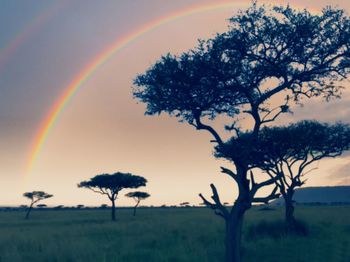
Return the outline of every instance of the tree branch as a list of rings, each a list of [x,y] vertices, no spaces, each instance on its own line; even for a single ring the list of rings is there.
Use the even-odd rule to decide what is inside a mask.
[[[278,188],[276,185],[275,187],[269,196],[265,197],[263,197],[253,198],[252,201],[254,203],[264,203],[266,204],[271,200],[279,198],[280,194],[281,193],[276,193],[278,189]]]
[[[199,130],[206,130],[212,134],[215,139],[215,142],[219,144],[219,145],[223,145],[223,142],[221,138],[217,132],[216,133],[215,129],[208,125],[206,125],[201,122],[200,115],[198,114],[195,115],[195,120],[196,122],[195,127]]]
[[[214,203],[213,203],[209,201],[201,194],[199,194],[199,195],[203,201],[204,204],[208,207],[214,210],[215,214],[227,219],[229,215],[229,213],[226,208],[221,202],[216,188],[212,183],[210,186],[212,190],[213,194],[211,198],[214,200]]]

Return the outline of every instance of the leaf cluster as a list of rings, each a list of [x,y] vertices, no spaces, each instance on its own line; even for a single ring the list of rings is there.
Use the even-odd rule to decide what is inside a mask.
[[[34,191],[30,192],[26,192],[22,195],[27,198],[28,198],[34,202],[34,203],[39,201],[45,199],[53,197],[53,195],[51,194],[49,194],[43,191]]]
[[[146,185],[147,181],[144,177],[139,176],[128,173],[117,172],[112,174],[103,174],[97,175],[89,180],[80,182],[78,185],[79,188],[87,188],[93,191],[98,193],[107,195],[111,199],[115,199],[119,191],[126,188],[137,188]]]
[[[134,198],[138,200],[143,200],[151,196],[150,195],[150,194],[146,192],[137,191],[131,192],[130,192],[124,195],[131,198]]]
[[[244,153],[248,142],[252,150],[243,157],[248,161],[251,168],[256,167],[264,169],[268,169],[286,161],[290,162],[302,160],[319,160],[325,157],[335,157],[350,149],[350,125],[342,123],[331,124],[305,120],[286,126],[265,127],[260,130],[257,140],[253,140],[251,132],[244,133],[238,138],[231,139],[222,146],[217,146],[215,153],[216,157],[221,157],[230,159],[241,158]]]

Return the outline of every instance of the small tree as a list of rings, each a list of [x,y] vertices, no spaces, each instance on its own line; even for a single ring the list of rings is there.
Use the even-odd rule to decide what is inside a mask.
[[[25,219],[29,219],[29,215],[34,205],[35,204],[40,201],[45,199],[53,197],[54,196],[43,191],[33,191],[31,192],[27,192],[23,194],[23,196],[31,200],[31,202],[26,214]]]
[[[321,14],[313,15],[306,10],[298,11],[289,7],[259,7],[254,3],[250,8],[231,18],[229,30],[207,41],[200,41],[197,48],[176,56],[169,54],[164,56],[143,74],[135,77],[134,97],[147,104],[146,114],[157,115],[163,112],[176,117],[182,122],[186,122],[199,130],[205,130],[211,134],[214,142],[220,146],[224,145],[224,140],[218,127],[210,122],[220,115],[225,117],[228,121],[226,128],[233,132],[236,140],[242,132],[241,119],[249,117],[252,125],[247,127],[251,134],[245,144],[241,144],[241,150],[229,158],[233,164],[233,169],[222,168],[222,172],[234,180],[238,188],[238,196],[230,210],[222,204],[216,187],[211,183],[212,201],[207,200],[202,194],[203,202],[226,221],[226,262],[241,262],[240,247],[242,226],[245,213],[255,202],[266,202],[279,196],[274,189],[266,198],[256,197],[256,192],[263,187],[275,183],[274,178],[257,184],[250,172],[253,163],[249,163],[249,158],[257,142],[260,129],[266,124],[270,124],[289,111],[289,106],[303,99],[321,96],[327,100],[340,95],[341,85],[338,83],[350,74],[350,19],[344,15],[344,11],[328,7],[323,10]]]
[[[129,173],[124,173],[118,172],[113,174],[104,174],[98,175],[94,177],[87,181],[83,181],[78,184],[78,188],[88,188],[94,192],[102,194],[107,196],[112,203],[111,212],[112,216],[112,220],[114,221],[116,220],[115,211],[115,201],[117,198],[118,194],[122,189],[129,188],[137,188],[141,186],[146,186],[147,180],[140,176],[133,175]]]
[[[296,230],[297,225],[294,216],[294,211],[293,198],[296,188],[301,187],[305,182],[304,176],[315,169],[312,164],[324,158],[333,158],[339,156],[345,151],[350,149],[350,125],[339,123],[331,125],[314,121],[303,121],[287,126],[263,128],[260,133],[259,138],[259,152],[263,161],[258,165],[271,177],[278,177],[275,182],[285,201],[285,227],[287,232],[292,232]]]
[[[98,208],[103,209],[107,209],[108,207],[108,205],[107,204],[103,204]]]
[[[136,213],[136,209],[141,201],[151,196],[150,195],[150,194],[146,192],[136,191],[134,192],[130,192],[125,195],[126,196],[134,199],[136,203],[135,207],[134,205],[134,210],[133,214],[135,217]]]

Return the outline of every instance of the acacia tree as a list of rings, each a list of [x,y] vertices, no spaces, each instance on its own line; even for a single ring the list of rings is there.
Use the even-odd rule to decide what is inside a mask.
[[[233,179],[238,185],[238,196],[230,210],[221,203],[216,187],[211,183],[213,203],[200,195],[206,205],[215,210],[215,213],[224,218],[226,225],[226,261],[240,261],[240,245],[241,231],[244,215],[254,202],[266,202],[277,197],[276,189],[266,198],[255,197],[256,192],[262,187],[273,184],[275,179],[269,179],[257,184],[253,178],[249,179],[250,170],[253,163],[249,163],[249,157],[257,141],[260,129],[266,124],[271,123],[290,110],[289,107],[294,103],[299,103],[301,98],[323,97],[327,100],[340,95],[340,80],[345,79],[349,73],[350,20],[342,10],[325,8],[321,14],[316,15],[310,14],[307,10],[297,11],[289,7],[258,7],[255,2],[248,10],[242,11],[230,19],[230,30],[207,41],[200,41],[198,47],[179,56],[169,54],[164,56],[144,73],[135,77],[133,93],[134,97],[147,104],[146,115],[156,115],[164,112],[176,117],[182,122],[186,122],[199,130],[206,130],[213,136],[213,140],[219,147],[225,144],[220,130],[210,123],[219,115],[229,120],[225,128],[233,132],[234,139],[238,139],[242,132],[241,117],[250,117],[252,125],[245,128],[251,132],[246,142],[240,146],[240,150],[230,157],[234,167],[230,169],[222,167],[221,171]]]
[[[306,179],[302,178],[307,174],[315,169],[312,164],[324,158],[333,158],[339,156],[346,150],[350,150],[350,125],[339,123],[331,125],[314,121],[303,121],[287,126],[263,128],[259,135],[258,152],[261,156],[262,162],[257,165],[271,177],[278,177],[275,182],[285,201],[285,227],[287,232],[291,232],[295,231],[297,225],[294,216],[294,211],[293,198],[296,188],[300,187],[305,184]]]
[[[130,192],[125,195],[126,196],[134,199],[136,203],[135,207],[134,205],[134,210],[133,214],[135,217],[136,213],[136,209],[142,200],[146,199],[146,198],[150,197],[150,194],[146,192],[136,191],[134,192]]]
[[[118,172],[113,174],[103,174],[97,175],[89,180],[80,182],[78,185],[79,188],[88,188],[94,192],[102,194],[107,196],[112,203],[111,212],[111,216],[113,221],[117,220],[116,219],[115,212],[115,201],[117,198],[118,194],[122,189],[129,188],[137,188],[146,185],[147,181],[144,177],[134,175],[127,173]]]
[[[31,202],[29,207],[27,210],[26,214],[25,219],[29,219],[29,216],[32,209],[34,205],[35,204],[40,201],[45,199],[53,197],[54,196],[43,191],[33,191],[31,192],[26,192],[22,195],[25,197],[31,200]]]

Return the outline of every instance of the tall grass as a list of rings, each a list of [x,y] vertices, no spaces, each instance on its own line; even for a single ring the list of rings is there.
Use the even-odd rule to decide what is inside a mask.
[[[179,261],[222,262],[224,257],[224,224],[222,219],[212,214],[211,210],[200,208],[139,209],[136,217],[132,217],[132,211],[125,209],[117,211],[117,222],[110,221],[110,215],[108,210],[94,210],[33,212],[30,220],[24,221],[22,212],[0,212],[0,262],[35,261],[79,261],[89,262],[110,261],[126,262],[147,261],[175,262]],[[283,210],[265,212],[254,209],[248,212],[243,234],[243,261],[264,261],[269,262],[276,261],[337,261],[350,262],[350,207],[297,207],[296,217],[308,222],[309,234],[306,236],[286,236],[274,238],[267,234],[258,234],[254,237],[249,237],[249,230],[263,221],[277,221],[283,218]]]

